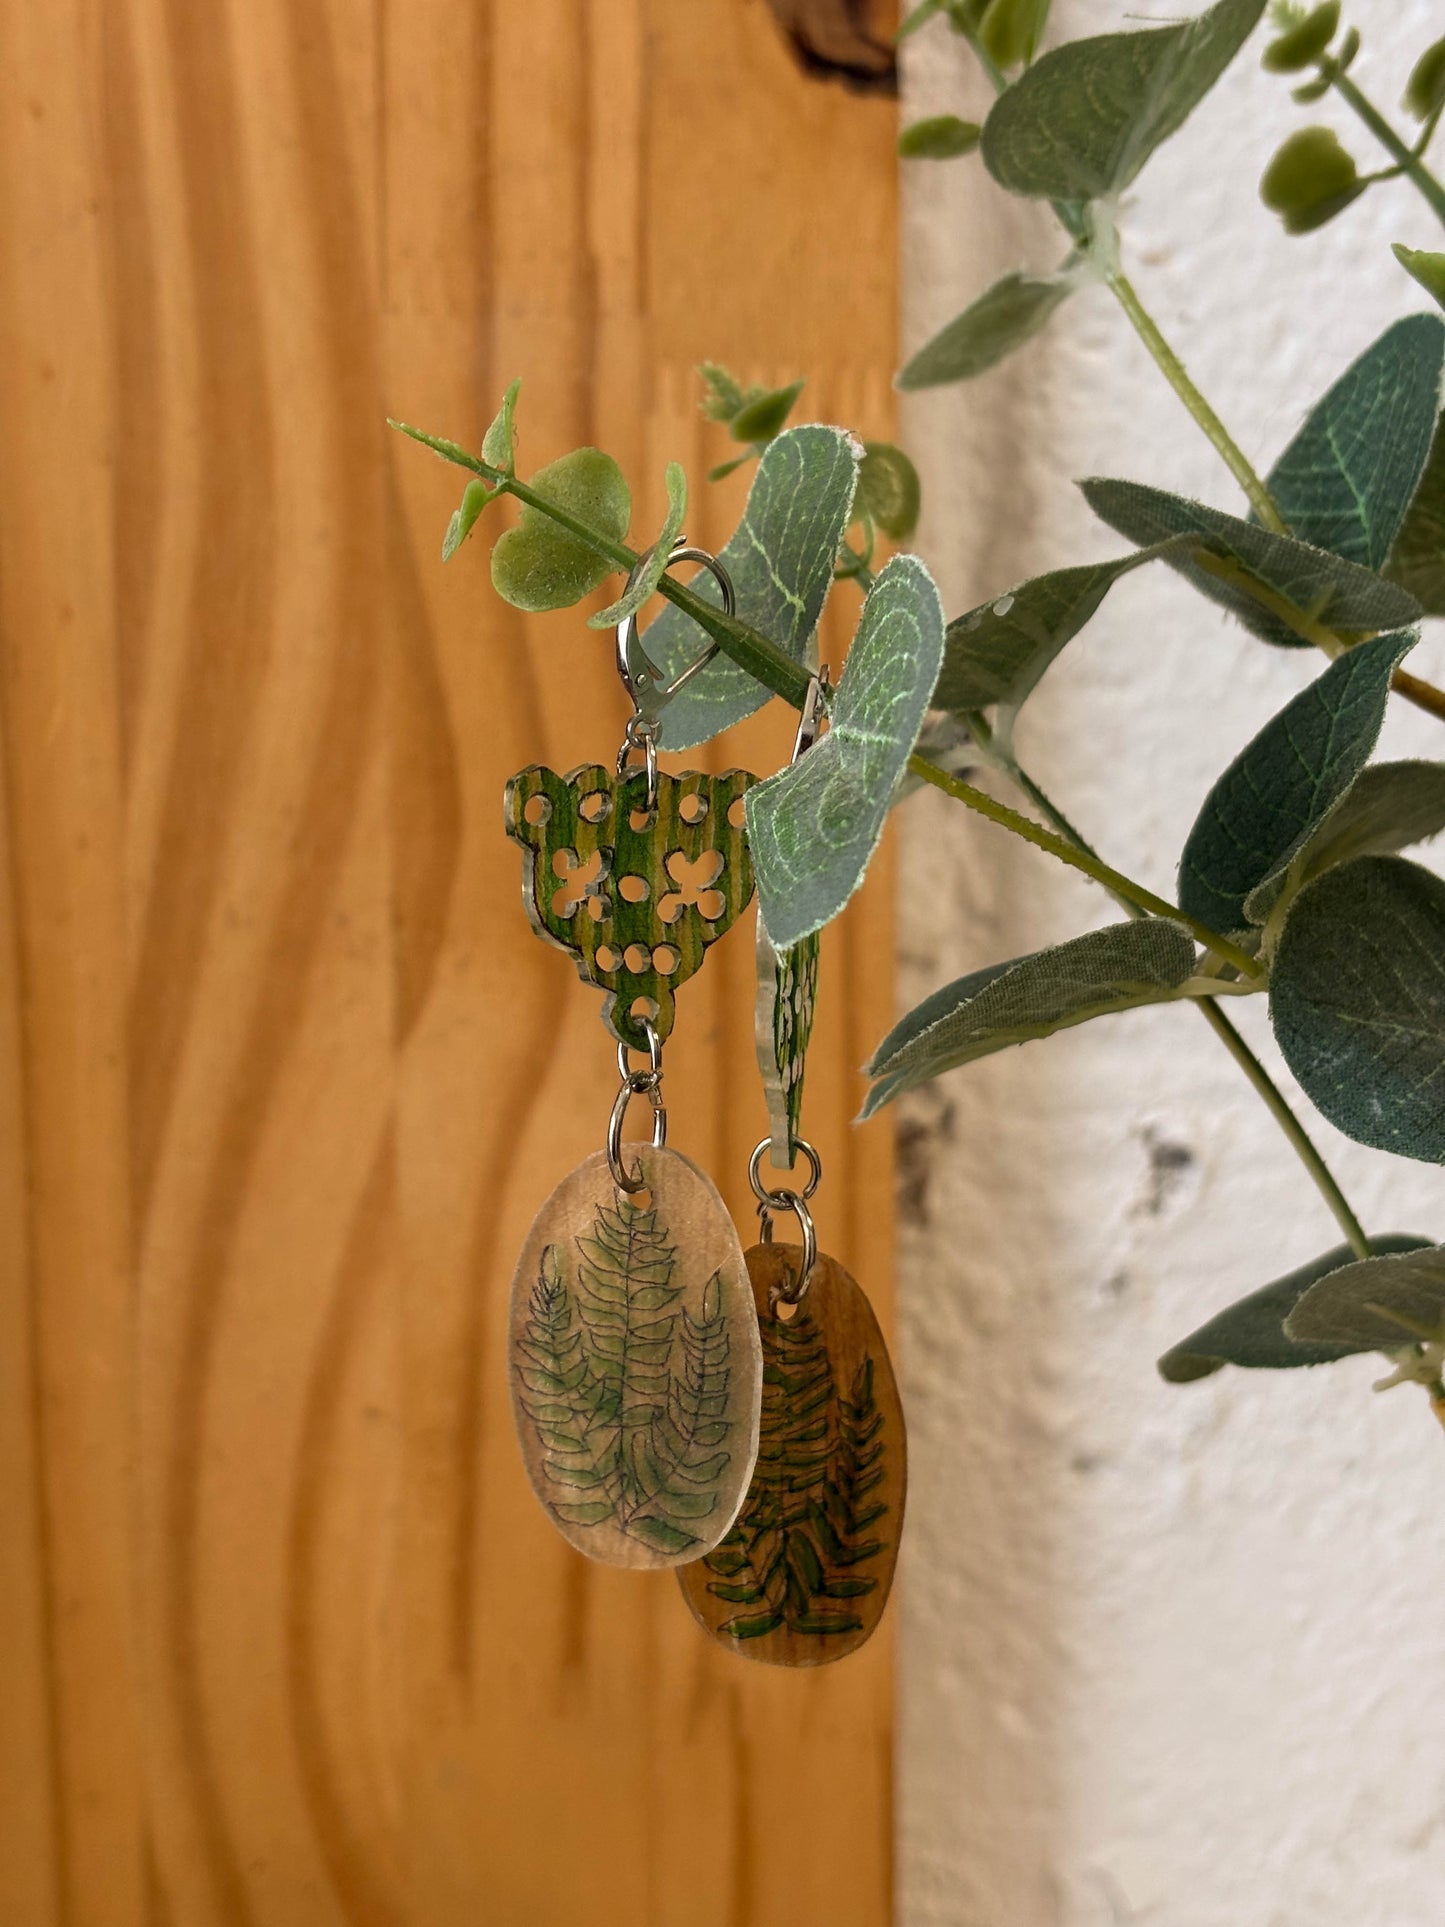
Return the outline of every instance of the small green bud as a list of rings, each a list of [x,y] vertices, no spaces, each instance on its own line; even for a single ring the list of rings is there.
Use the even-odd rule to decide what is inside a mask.
[[[744,405],[747,398],[741,385],[729,371],[716,362],[704,362],[697,368],[704,385],[702,412],[709,419],[721,422],[730,422]]]
[[[1000,67],[1006,68],[1032,61],[1050,10],[1051,0],[991,0],[979,21],[977,30],[981,45]]]
[[[1400,244],[1394,244],[1393,251],[1397,259],[1406,271],[1445,309],[1445,254],[1414,250]]]
[[[1263,53],[1263,66],[1272,72],[1297,72],[1315,63],[1326,50],[1338,29],[1340,10],[1339,0],[1325,0],[1279,38],[1269,44]]]
[[[1300,234],[1322,226],[1365,190],[1353,158],[1341,145],[1332,129],[1312,127],[1297,131],[1281,146],[1266,170],[1261,183],[1261,196],[1267,206],[1282,215],[1288,233]]]
[[[940,115],[915,122],[900,133],[897,145],[899,154],[905,158],[951,159],[970,153],[977,147],[981,134],[981,126],[952,115]]]
[[[734,441],[768,443],[780,433],[804,385],[800,379],[789,386],[750,397],[731,419],[730,431]]]
[[[1331,83],[1329,75],[1321,75],[1316,78],[1292,90],[1292,99],[1301,104],[1312,104],[1322,98],[1329,90]]]
[[[1424,51],[1413,69],[1405,92],[1403,104],[1412,115],[1423,121],[1434,115],[1445,103],[1445,37]]]
[[[1341,71],[1347,71],[1358,55],[1361,45],[1361,36],[1356,28],[1350,26],[1334,56],[1334,64]]]

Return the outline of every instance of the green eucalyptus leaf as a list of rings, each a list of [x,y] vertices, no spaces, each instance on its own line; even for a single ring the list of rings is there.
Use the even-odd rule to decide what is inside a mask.
[[[931,706],[958,714],[1000,704],[1012,710],[1021,706],[1058,654],[1091,619],[1116,580],[1167,551],[1171,544],[1164,543],[1112,560],[1053,571],[1030,580],[952,621],[947,628],[944,661]]]
[[[1325,0],[1325,4],[1316,7],[1265,48],[1262,63],[1266,69],[1275,72],[1298,72],[1315,63],[1328,47],[1338,29],[1340,12],[1339,0]]]
[[[762,918],[776,949],[788,949],[836,916],[861,882],[927,710],[942,654],[944,624],[938,593],[926,568],[916,557],[901,554],[885,565],[868,596],[831,710],[829,731],[796,763],[748,791],[746,818]]]
[[[718,465],[708,471],[707,480],[714,483],[723,480],[755,458],[756,451],[750,450],[727,462]]]
[[[802,379],[787,386],[750,397],[730,420],[730,433],[735,441],[750,443],[769,443],[781,432],[792,409],[805,384]]]
[[[981,126],[949,113],[922,119],[909,125],[898,135],[897,150],[902,158],[952,159],[971,153],[979,143]]]
[[[1445,764],[1422,761],[1401,761],[1368,765],[1282,871],[1277,871],[1252,891],[1245,903],[1245,913],[1252,924],[1265,924],[1282,895],[1292,895],[1327,869],[1361,856],[1395,854],[1445,831]]]
[[[1161,919],[1149,918],[1111,925],[1052,948],[974,972],[936,992],[903,1018],[882,1041],[866,1068],[874,1082],[861,1113],[866,1118],[905,1091],[944,1072],[993,1053],[1108,1014],[1173,999],[1195,970],[1195,944],[1183,927]]]
[[[617,600],[588,619],[588,627],[599,630],[614,627],[636,612],[655,592],[666,570],[671,551],[678,538],[686,512],[688,496],[686,477],[681,465],[674,461],[668,464],[665,473],[665,485],[669,506],[663,525],[643,567],[638,570],[630,588]]]
[[[493,550],[490,573],[497,593],[514,606],[528,612],[544,612],[574,605],[619,567],[539,510],[523,503],[518,525],[501,536]],[[599,450],[583,447],[538,470],[530,484],[533,490],[610,541],[620,543],[627,534],[632,506],[627,482],[614,459]]]
[[[1317,830],[1360,773],[1379,735],[1394,670],[1417,638],[1394,633],[1359,645],[1339,658],[1267,723],[1212,787],[1186,842],[1180,869],[1179,902],[1189,914],[1223,932],[1241,929],[1246,921],[1246,901],[1255,888],[1284,870],[1301,845]]]
[[[1399,856],[1369,856],[1329,869],[1296,897],[1278,943],[1270,985],[1271,1019],[1283,1055],[1307,1095],[1335,1126],[1360,1142],[1422,1161],[1445,1162],[1445,881]]]
[[[460,505],[453,513],[446,532],[442,548],[442,562],[450,560],[470,532],[484,508],[493,497],[494,492],[478,477],[467,483]]]
[[[1067,271],[1042,278],[1019,270],[998,281],[916,352],[897,375],[896,384],[901,391],[913,391],[971,378],[996,365],[1039,332],[1074,288],[1075,282]]]
[[[1445,369],[1445,318],[1423,313],[1396,322],[1345,372],[1313,410],[1268,477],[1267,487],[1293,535],[1317,548],[1329,550],[1369,569],[1382,569],[1420,483],[1440,411],[1442,373]]]
[[[515,466],[514,415],[521,384],[520,379],[514,379],[506,389],[500,409],[485,434],[482,446],[482,459],[492,467],[511,474]]]
[[[1228,1364],[1250,1369],[1291,1369],[1329,1363],[1377,1347],[1371,1342],[1297,1340],[1286,1335],[1286,1321],[1308,1291],[1320,1281],[1353,1264],[1354,1254],[1349,1245],[1342,1245],[1230,1305],[1164,1354],[1158,1362],[1158,1371],[1167,1382],[1182,1384],[1208,1377]],[[1370,1240],[1371,1251],[1380,1255],[1417,1249],[1429,1242],[1403,1235],[1389,1235]]]
[[[724,423],[731,422],[747,401],[748,397],[741,384],[728,370],[717,363],[708,361],[700,364],[698,370],[704,385],[702,412],[709,419]]]
[[[1116,196],[1133,181],[1153,151],[1178,128],[1219,78],[1262,15],[1266,0],[1223,0],[1196,19],[1155,29],[1072,41],[1048,53],[1001,95],[986,120],[981,149],[988,169],[1004,187],[1018,194],[1068,201]]]
[[[1441,38],[1426,49],[1414,66],[1408,81],[1402,103],[1411,114],[1421,121],[1430,120],[1445,104],[1445,38]]]
[[[1398,1351],[1429,1335],[1445,1339],[1445,1247],[1422,1242],[1412,1246],[1401,1244],[1393,1255],[1378,1255],[1339,1267],[1309,1287],[1288,1315],[1286,1330],[1291,1337],[1318,1344],[1331,1343],[1357,1351]]]
[[[818,424],[787,429],[764,450],[741,523],[719,555],[735,586],[738,618],[801,662],[816,668],[815,636],[820,613],[832,583],[834,560],[851,515],[861,448],[844,430]],[[753,713],[770,699],[770,691],[721,655],[671,700],[660,721],[659,746],[670,751],[694,747]],[[646,629],[641,640],[646,655],[665,679],[672,680],[710,646],[709,639],[688,616],[669,604]],[[697,596],[717,606],[722,598],[712,578],[701,574],[691,586]]]
[[[1255,635],[1278,646],[1305,647],[1309,644],[1248,591],[1254,580],[1300,613],[1348,636],[1407,626],[1418,619],[1422,610],[1411,594],[1358,565],[1289,536],[1280,536],[1232,515],[1144,485],[1095,478],[1080,484],[1088,503],[1105,522],[1139,545],[1153,545],[1182,534],[1198,537],[1196,546],[1178,546],[1165,559],[1202,593],[1230,611]],[[1240,573],[1240,580],[1225,580],[1199,563],[1199,554],[1216,557]]]
[[[1360,178],[1356,163],[1331,129],[1318,126],[1296,130],[1278,149],[1261,179],[1260,194],[1266,206],[1281,215],[1287,232],[1295,235],[1313,231],[1332,219],[1364,191],[1367,183]]]
[[[1393,244],[1393,251],[1397,259],[1406,270],[1441,306],[1445,308],[1445,253],[1411,249],[1401,244]]]
[[[1292,99],[1300,104],[1313,104],[1323,98],[1330,90],[1332,83],[1330,76],[1325,74],[1297,87],[1292,90]]]
[[[1393,581],[1415,597],[1427,615],[1445,615],[1445,416],[1437,427],[1422,479],[1394,544],[1384,572]]]
[[[978,25],[979,40],[986,51],[999,66],[1005,69],[1032,61],[1049,16],[1051,0],[991,0]]]
[[[1361,48],[1361,36],[1357,28],[1350,26],[1333,57],[1335,67],[1340,71],[1347,71],[1353,64]]]
[[[893,540],[906,540],[916,529],[921,503],[921,488],[916,468],[903,450],[888,442],[870,442],[864,444],[864,455],[859,469],[856,510],[865,511],[882,531]]]

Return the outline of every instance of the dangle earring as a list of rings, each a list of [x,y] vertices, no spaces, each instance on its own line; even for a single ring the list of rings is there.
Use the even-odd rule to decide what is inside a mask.
[[[519,1256],[512,1289],[509,1360],[515,1419],[528,1479],[553,1523],[578,1550],[605,1563],[638,1569],[677,1565],[710,1551],[732,1527],[753,1473],[759,1433],[762,1357],[748,1269],[727,1209],[707,1175],[668,1144],[662,1054],[675,1020],[675,994],[746,906],[754,887],[743,825],[743,797],[755,778],[743,771],[672,776],[657,766],[658,709],[716,653],[714,644],[668,685],[645,658],[631,616],[618,630],[618,668],[634,708],[614,767],[587,764],[564,776],[537,764],[516,774],[505,788],[505,829],[524,849],[523,901],[536,934],[570,954],[583,981],[604,991],[602,1018],[616,1044],[620,1083],[602,1148],[565,1177],[539,1211]],[[646,1097],[652,1117],[651,1143],[622,1143],[624,1116],[633,1097]],[[715,558],[680,542],[668,562],[696,561],[714,575],[731,614],[733,585]]]
[[[863,1290],[838,1262],[819,1252],[810,1203],[822,1179],[822,1159],[801,1134],[803,1075],[816,995],[819,944],[816,934],[780,954],[772,946],[759,910],[757,1044],[771,1131],[753,1150],[748,1171],[761,1222],[760,1241],[745,1254],[765,1366],[757,1466],[736,1521],[717,1546],[678,1568],[679,1585],[695,1617],[708,1635],[742,1656],[792,1668],[841,1659],[866,1641],[884,1613],[894,1576],[906,1496],[906,1433],[896,1383],[881,1330]],[[826,682],[812,679],[792,758],[796,762],[816,740]],[[764,1184],[760,1168],[766,1151],[775,1170],[790,1170],[800,1157],[810,1170],[802,1189]],[[774,1218],[783,1211],[797,1218],[801,1246],[773,1242]]]

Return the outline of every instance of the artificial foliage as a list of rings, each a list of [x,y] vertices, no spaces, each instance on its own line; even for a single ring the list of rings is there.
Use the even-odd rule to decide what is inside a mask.
[[[1407,700],[1445,723],[1445,695],[1415,662],[1424,623],[1445,614],[1445,251],[1445,192],[1427,157],[1445,106],[1445,40],[1414,51],[1400,112],[1385,113],[1358,82],[1360,39],[1339,8],[1222,0],[1196,16],[1050,45],[1048,0],[921,0],[899,30],[960,35],[998,94],[982,126],[947,113],[904,129],[899,148],[910,164],[983,169],[1004,191],[1045,203],[1059,226],[1058,250],[984,288],[899,371],[899,387],[915,390],[970,380],[1037,335],[1086,287],[1106,290],[1223,464],[1219,501],[1185,500],[1151,477],[1090,479],[1081,486],[1117,553],[1079,557],[948,619],[923,562],[880,550],[908,540],[918,514],[918,480],[904,452],[822,425],[790,426],[802,385],[752,390],[715,364],[703,368],[704,409],[733,442],[714,476],[757,462],[743,521],[722,553],[738,588],[731,614],[707,579],[685,586],[662,566],[686,504],[679,471],[669,470],[666,525],[632,536],[629,484],[604,451],[576,449],[526,479],[517,471],[515,383],[478,452],[414,429],[406,431],[470,474],[443,553],[489,533],[496,592],[524,610],[568,606],[639,565],[630,607],[654,592],[665,599],[640,645],[669,678],[717,644],[717,656],[652,716],[664,751],[706,742],[775,697],[801,710],[818,665],[817,623],[828,594],[860,597],[853,647],[826,695],[829,728],[808,756],[751,787],[744,811],[766,929],[785,948],[814,937],[861,883],[888,813],[927,783],[1033,846],[1018,861],[1068,863],[1110,893],[1122,919],[1025,958],[1002,959],[943,988],[902,1019],[871,1057],[870,1114],[924,1080],[1004,1048],[1144,1003],[1192,1004],[1269,1109],[1343,1234],[1344,1243],[1228,1305],[1160,1362],[1166,1379],[1188,1381],[1228,1363],[1272,1370],[1380,1350],[1444,1412],[1445,1269],[1428,1227],[1409,1236],[1362,1224],[1270,1069],[1245,1043],[1228,1014],[1232,998],[1266,997],[1278,1049],[1308,1099],[1343,1132],[1390,1155],[1445,1164],[1445,883],[1408,853],[1445,826],[1445,761],[1370,762],[1388,704]],[[1331,379],[1275,467],[1263,474],[1199,390],[1127,274],[1127,191],[1257,33],[1264,63],[1304,107],[1330,93],[1352,111],[1381,163],[1371,172],[1331,129],[1291,125],[1261,180],[1262,201],[1297,235],[1340,218],[1381,179],[1406,179],[1418,192],[1419,225],[1381,266],[1422,303]],[[1319,652],[1318,674],[1229,760],[1185,841],[1172,900],[1109,865],[1017,759],[1013,725],[1036,686],[1129,570],[1167,566],[1237,622],[1238,646]],[[762,1620],[846,1608],[840,1521],[826,1506],[773,1522],[763,1570],[735,1532],[712,1575]],[[578,1396],[587,1322],[542,1278],[532,1334],[559,1412]],[[1014,785],[1017,808],[967,780],[976,763]],[[868,1386],[837,1393],[861,1440],[867,1432]],[[808,1327],[776,1339],[806,1375]],[[619,1459],[606,1475],[622,1494],[630,1473]],[[492,505],[520,503],[514,527]]]

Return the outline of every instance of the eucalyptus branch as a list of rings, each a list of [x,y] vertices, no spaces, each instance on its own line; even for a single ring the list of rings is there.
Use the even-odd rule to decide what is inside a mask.
[[[1359,1220],[1305,1128],[1267,1070],[1211,994],[1189,998],[1244,1073],[1278,1125],[1343,1232],[1357,1258],[1371,1256],[1368,1241]],[[1097,855],[1084,837],[1010,753],[999,752],[985,716],[971,711],[966,719],[972,736],[985,759],[1005,773],[1055,827],[1085,854]],[[1110,891],[1131,919],[1144,914],[1126,896]]]
[[[946,772],[916,753],[909,760],[909,769],[924,781],[1087,876],[1144,913],[1183,925],[1204,946],[1247,978],[1261,985],[1267,973],[1260,960],[1205,924],[1061,836],[1045,828],[971,784]]]
[[[1390,155],[1395,165],[1393,171],[1409,179],[1445,226],[1445,185],[1425,166],[1423,156],[1437,120],[1432,118],[1418,142],[1412,147],[1395,130],[1337,61],[1326,57],[1319,64],[1321,73]]]

